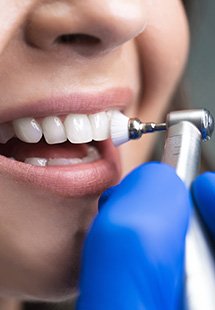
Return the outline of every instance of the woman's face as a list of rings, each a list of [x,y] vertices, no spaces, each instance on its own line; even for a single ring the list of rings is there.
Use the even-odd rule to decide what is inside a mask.
[[[159,121],[165,113],[168,103],[183,69],[187,54],[188,42],[187,24],[180,0],[50,0],[0,0],[0,142],[5,142],[15,134],[20,139],[14,138],[0,145],[0,165],[0,297],[12,296],[21,299],[62,300],[69,298],[77,285],[79,271],[80,253],[84,236],[90,222],[97,211],[97,201],[101,192],[118,181],[120,176],[147,158],[152,147],[154,137],[145,137],[140,141],[127,144],[118,151],[114,148],[109,140],[92,143],[84,143],[92,139],[91,133],[98,140],[105,140],[107,128],[105,124],[108,120],[108,110],[121,109],[130,116],[137,116],[144,121]],[[63,142],[67,136],[71,142]],[[40,140],[42,132],[46,138]]]

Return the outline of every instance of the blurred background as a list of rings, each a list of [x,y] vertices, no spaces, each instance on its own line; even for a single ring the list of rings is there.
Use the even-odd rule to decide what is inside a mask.
[[[203,107],[209,109],[215,117],[215,40],[214,36],[215,26],[215,0],[192,0],[191,26],[192,41],[191,42],[191,51],[188,66],[185,75],[185,83],[186,91],[192,107],[196,108]],[[212,165],[212,169],[215,170],[215,133],[210,142],[202,145],[207,157]]]

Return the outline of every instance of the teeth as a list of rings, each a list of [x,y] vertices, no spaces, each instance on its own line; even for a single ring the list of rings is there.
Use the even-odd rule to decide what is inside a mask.
[[[20,119],[13,121],[13,125],[16,136],[22,141],[28,143],[35,143],[39,142],[42,137],[42,130],[39,124],[35,119],[31,118],[24,118]]]
[[[86,143],[92,141],[93,136],[92,132],[92,128],[89,119],[87,115],[79,114],[71,114],[66,117],[66,118],[64,122],[65,129],[66,131],[67,137],[71,143]]]
[[[57,144],[62,143],[68,140],[72,143],[87,143],[93,140],[98,141],[107,140],[110,136],[110,123],[112,111],[110,109],[109,111],[96,113],[91,115],[77,114],[70,114],[65,117],[64,124],[59,116],[49,116],[38,121],[31,117],[21,118],[9,123],[0,124],[0,143],[5,143],[15,136],[25,143],[36,143],[40,141],[43,135],[48,144]]]
[[[47,166],[55,166],[68,165],[69,163],[69,159],[59,158],[55,158],[53,159],[49,159],[47,164],[49,165]]]
[[[48,162],[48,166],[58,166],[73,165],[82,163],[82,159],[78,158],[71,158],[73,159],[65,158],[57,158],[53,159],[49,159]]]
[[[95,147],[92,146],[88,148],[88,154],[87,156],[83,158],[83,162],[87,163],[95,161],[101,158],[101,157],[98,151]]]
[[[109,127],[109,119],[106,112],[102,112],[91,115],[89,115],[89,118],[91,123],[93,135],[93,140],[97,141],[101,141],[106,139],[108,138],[110,133]]]
[[[64,127],[60,119],[61,118],[49,116],[43,119],[42,124],[43,133],[46,141],[49,144],[56,144],[65,142],[67,139]]]
[[[94,147],[89,147],[87,156],[83,158],[56,158],[52,159],[38,158],[26,158],[24,162],[28,164],[30,164],[34,166],[38,166],[42,167],[47,166],[62,166],[75,165],[84,163],[88,163],[93,162],[101,158],[99,153],[97,149]]]
[[[34,166],[39,166],[43,167],[47,165],[47,159],[41,158],[26,158],[24,162],[28,164],[30,164]]]
[[[83,162],[81,158],[72,158],[68,160],[69,164],[69,165],[73,165],[82,163]]]
[[[106,112],[106,114],[108,118],[109,122],[110,122],[112,115],[115,111],[116,110],[110,110]]]
[[[10,123],[2,123],[4,124],[0,124],[0,143],[4,144],[8,142],[12,137],[14,137],[15,134],[12,126]]]

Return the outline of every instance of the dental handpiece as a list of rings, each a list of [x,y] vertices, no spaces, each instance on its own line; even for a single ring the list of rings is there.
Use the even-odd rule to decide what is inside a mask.
[[[116,114],[114,123],[112,127],[112,136],[114,144],[118,145],[132,139],[139,139],[143,134],[158,131],[167,130],[167,132],[162,161],[174,167],[178,175],[184,182],[189,189],[199,170],[201,147],[201,141],[206,141],[210,139],[214,129],[214,121],[212,116],[208,110],[201,109],[199,110],[191,110],[177,111],[169,113],[166,119],[166,123],[157,124],[153,123],[143,123],[139,120],[135,118],[129,119]],[[199,217],[194,208],[189,228],[186,241],[185,276],[185,285],[183,307],[184,310],[215,310],[215,262],[213,252],[205,231],[202,225]],[[121,133],[119,127],[120,122],[122,124]]]
[[[167,118],[168,130],[164,150],[162,161],[175,167],[178,175],[189,188],[199,170],[201,144],[201,140],[206,141],[211,137],[214,127],[214,122],[210,113],[205,110],[195,110],[191,111],[171,112]],[[200,310],[204,309],[211,310],[215,310],[215,262],[212,249],[197,213],[194,208],[186,241],[186,255],[185,266],[186,270],[184,309],[195,310]]]

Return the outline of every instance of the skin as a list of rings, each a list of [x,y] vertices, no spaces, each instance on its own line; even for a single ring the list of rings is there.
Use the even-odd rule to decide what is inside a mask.
[[[170,100],[182,73],[187,57],[189,35],[184,11],[180,0],[103,0],[101,5],[101,0],[63,0],[59,1],[49,0],[0,0],[0,112],[11,107],[22,107],[24,102],[31,102],[62,93],[62,88],[65,93],[76,91],[102,91],[112,87],[130,87],[134,93],[133,100],[125,111],[128,116],[137,116],[144,121],[158,121],[162,120]],[[77,286],[81,247],[86,230],[97,211],[97,201],[100,193],[87,197],[76,198],[59,196],[16,182],[11,176],[0,174],[0,242],[1,246],[0,261],[0,295],[2,299],[59,301],[69,299]],[[127,144],[119,148],[123,175],[142,162],[147,160],[153,147],[154,137],[148,136],[139,141]],[[83,46],[80,42],[75,45],[52,44],[55,40],[65,33],[79,33],[90,34],[101,41],[99,47],[90,42]]]

